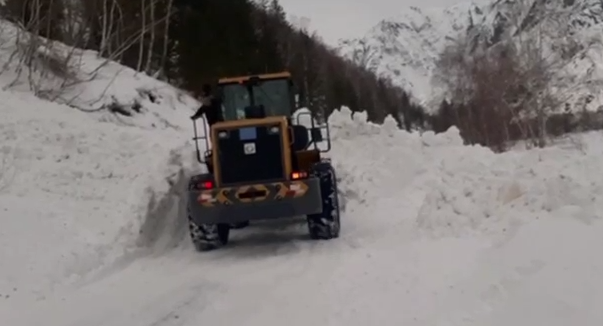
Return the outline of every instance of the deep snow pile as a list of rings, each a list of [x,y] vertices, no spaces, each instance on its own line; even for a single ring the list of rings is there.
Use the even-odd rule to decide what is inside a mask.
[[[603,301],[603,277],[598,272],[603,266],[597,250],[603,243],[599,235],[603,230],[603,176],[598,172],[603,161],[602,133],[596,132],[573,136],[574,142],[543,149],[495,154],[486,148],[475,146],[463,146],[457,129],[453,128],[444,134],[438,135],[428,132],[421,135],[396,131],[392,118],[382,127],[366,123],[366,115],[355,115],[351,120],[346,113],[331,117],[337,138],[334,154],[344,182],[342,191],[352,203],[345,219],[349,233],[370,233],[386,245],[371,250],[371,256],[391,252],[389,268],[402,264],[429,265],[432,259],[449,260],[444,270],[431,269],[428,273],[441,274],[442,280],[433,275],[412,276],[424,291],[434,291],[435,298],[425,304],[432,312],[442,313],[437,319],[445,324],[474,325],[508,325],[513,324],[566,325],[570,324],[597,325],[603,316],[594,303]],[[450,240],[451,251],[441,249],[431,257],[418,257],[413,261],[404,259],[407,237],[413,239],[411,246],[425,246],[424,250]],[[414,321],[414,325],[426,325],[434,323]],[[463,247],[463,243],[472,243],[473,249]],[[372,258],[365,263],[375,263]]]
[[[30,95],[2,92],[0,136],[3,140],[0,200],[1,225],[0,230],[0,257],[3,266],[0,284],[0,293],[10,294],[15,298],[43,293],[52,283],[79,276],[125,253],[138,244],[140,230],[146,219],[151,197],[160,197],[169,190],[168,180],[178,173],[193,152],[190,145],[179,154],[178,150],[188,142],[182,133],[174,131],[150,131],[100,122],[91,114],[83,113],[68,107],[42,101]],[[189,112],[181,112],[184,122]]]
[[[395,121],[388,119],[382,127],[367,123],[365,114],[352,114],[347,109],[331,116],[332,133],[336,140],[332,154],[339,169],[343,174],[343,192],[354,193],[369,205],[376,200],[392,197],[400,201],[399,191],[410,188],[420,199],[420,209],[415,219],[419,229],[434,236],[497,235],[503,236],[520,224],[571,210],[572,216],[585,223],[589,223],[603,216],[603,198],[594,194],[603,193],[603,175],[597,173],[603,156],[603,149],[597,144],[603,134],[595,132],[573,136],[575,142],[547,148],[496,154],[482,146],[465,146],[456,127],[443,134],[423,133],[407,133],[396,129]],[[389,148],[396,148],[396,153],[384,154]],[[407,180],[392,181],[403,175]]]
[[[30,300],[44,298],[55,285],[76,281],[83,275],[106,263],[162,240],[158,229],[171,224],[151,219],[166,212],[175,199],[164,198],[174,184],[183,180],[182,169],[199,169],[192,166],[194,148],[189,141],[192,136],[190,116],[199,103],[195,99],[176,88],[116,63],[100,58],[92,51],[73,50],[77,61],[70,79],[79,80],[66,87],[57,87],[64,80],[50,72],[44,55],[50,47],[41,46],[29,76],[27,67],[19,63],[23,44],[7,37],[18,31],[9,24],[2,23],[0,58],[4,68],[0,74],[1,95],[0,112],[0,244],[0,294],[9,296],[14,300]],[[52,51],[72,51],[60,44],[53,43]],[[32,95],[31,86],[36,86],[37,97]],[[55,102],[44,101],[38,97],[49,98]],[[163,246],[175,244],[162,242]],[[165,232],[177,232],[168,228]]]

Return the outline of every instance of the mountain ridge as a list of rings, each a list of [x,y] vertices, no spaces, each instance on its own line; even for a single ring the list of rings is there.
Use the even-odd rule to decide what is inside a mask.
[[[603,3],[599,0],[578,1],[572,0],[497,0],[493,1],[469,1],[447,7],[427,8],[412,7],[392,18],[384,19],[361,37],[341,41],[338,48],[340,54],[374,71],[379,75],[390,79],[397,85],[412,93],[413,99],[431,111],[435,110],[445,95],[446,90],[433,80],[438,58],[446,46],[462,37],[469,39],[473,47],[480,46],[485,49],[502,42],[512,41],[518,44],[525,41],[524,35],[540,33],[550,56],[564,62],[556,76],[558,80],[555,88],[573,92],[568,101],[573,109],[599,110],[603,101],[601,92],[591,86],[603,84],[603,60],[601,53],[603,22]],[[468,48],[468,53],[476,50]]]

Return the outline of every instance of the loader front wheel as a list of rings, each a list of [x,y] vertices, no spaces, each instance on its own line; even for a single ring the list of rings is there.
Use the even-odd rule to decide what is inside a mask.
[[[190,236],[192,241],[197,251],[208,251],[220,248],[226,245],[229,242],[230,228],[229,224],[201,224],[197,225],[190,216],[188,217]]]
[[[335,170],[329,162],[319,162],[313,169],[313,175],[320,178],[321,197],[323,206],[322,212],[317,214],[307,215],[308,230],[312,239],[319,239],[326,240],[340,237],[340,213],[336,177]]]

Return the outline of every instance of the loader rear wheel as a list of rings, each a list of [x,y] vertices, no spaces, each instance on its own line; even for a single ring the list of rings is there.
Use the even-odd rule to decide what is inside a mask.
[[[192,219],[190,214],[188,219],[189,225],[190,237],[197,251],[208,251],[220,248],[226,245],[229,242],[230,228],[229,224],[201,224],[197,225]]]
[[[308,230],[312,239],[319,239],[326,240],[340,237],[340,210],[339,205],[337,184],[335,171],[329,162],[319,162],[314,168],[312,174],[320,179],[321,194],[323,205],[323,209],[320,213],[307,216]]]

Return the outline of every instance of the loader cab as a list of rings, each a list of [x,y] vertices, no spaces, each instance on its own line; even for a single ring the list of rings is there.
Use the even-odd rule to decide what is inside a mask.
[[[288,118],[291,117],[295,109],[295,100],[293,83],[289,72],[232,78],[227,78],[219,80],[218,86],[222,102],[222,114],[224,121],[231,121],[258,118],[284,116]]]
[[[207,131],[207,125],[203,123],[203,133],[199,134],[195,124],[194,128],[198,162],[206,164],[209,172],[213,174],[217,185],[221,186],[245,183],[285,180],[291,179],[293,171],[308,170],[310,165],[320,160],[320,153],[329,151],[331,147],[329,127],[327,123],[318,126],[310,111],[294,114],[296,107],[295,89],[289,72],[218,79],[217,88],[222,105],[222,121],[215,123]],[[204,140],[206,149],[202,157],[198,140]],[[300,123],[300,118],[306,116],[311,125]],[[320,142],[325,148],[318,148]]]

